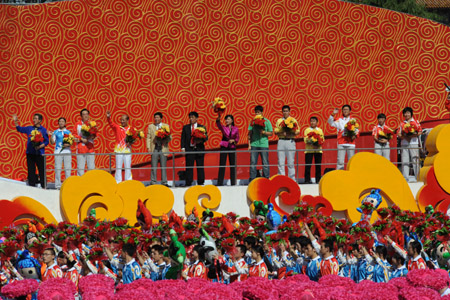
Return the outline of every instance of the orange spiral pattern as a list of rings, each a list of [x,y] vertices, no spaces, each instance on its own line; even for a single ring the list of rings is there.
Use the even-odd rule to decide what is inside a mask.
[[[105,126],[105,112],[112,109],[114,117],[122,113],[130,114],[132,125],[145,130],[156,111],[161,111],[172,128],[173,134],[172,150],[179,150],[182,125],[188,121],[187,113],[192,110],[199,111],[201,123],[206,124],[210,137],[208,148],[218,147],[221,137],[214,124],[216,116],[210,106],[210,100],[221,96],[227,103],[226,113],[234,114],[242,136],[241,143],[246,143],[247,128],[253,107],[257,104],[265,106],[265,114],[274,124],[284,103],[292,106],[294,115],[304,128],[310,116],[317,115],[327,135],[335,132],[325,122],[333,108],[349,102],[353,107],[353,115],[360,120],[364,131],[370,130],[380,112],[388,113],[388,124],[394,126],[400,118],[400,110],[407,105],[413,107],[418,120],[445,118],[443,82],[450,77],[450,28],[434,22],[382,9],[333,0],[242,1],[224,0],[160,0],[150,1],[128,0],[105,1],[93,0],[76,0],[41,5],[23,6],[0,5],[0,121],[5,126],[0,126],[0,176],[15,178],[25,177],[24,139],[15,132],[10,116],[17,113],[23,125],[29,123],[34,112],[45,115],[44,126],[51,130],[56,129],[58,116],[66,116],[70,129],[79,117],[79,111],[85,107],[89,108],[93,119],[100,122],[101,133],[97,146],[97,152],[111,152],[113,145],[112,131]],[[97,159],[98,167],[109,167],[106,156]],[[145,157],[135,157],[133,163],[140,163]],[[143,144],[139,142],[137,151],[143,151]]]

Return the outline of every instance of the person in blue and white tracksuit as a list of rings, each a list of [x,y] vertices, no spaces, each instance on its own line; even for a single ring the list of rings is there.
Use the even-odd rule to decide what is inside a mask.
[[[62,117],[58,121],[59,129],[49,133],[51,136],[50,143],[55,145],[54,153],[55,155],[55,187],[60,190],[61,186],[61,172],[64,164],[65,177],[66,179],[71,176],[71,167],[72,165],[70,144],[67,143],[63,143],[64,137],[72,134],[66,127],[66,119]]]
[[[122,257],[125,261],[122,272],[122,281],[124,284],[128,284],[132,282],[141,278],[142,278],[142,274],[140,265],[135,261],[134,256],[136,252],[136,248],[135,245],[129,244],[124,244],[123,248],[122,249]]]
[[[318,281],[320,276],[320,267],[322,259],[321,258],[316,251],[313,246],[311,241],[309,239],[302,241],[302,250],[306,257],[304,266],[303,267],[303,273],[309,277],[311,281]]]

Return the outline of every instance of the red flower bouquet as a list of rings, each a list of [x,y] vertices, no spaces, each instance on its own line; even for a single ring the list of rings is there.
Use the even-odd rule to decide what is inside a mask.
[[[415,135],[418,133],[419,129],[419,128],[418,124],[414,121],[409,121],[411,122],[404,122],[402,125],[402,131],[408,135]]]
[[[29,295],[33,293],[39,288],[39,284],[37,280],[33,279],[26,279],[22,280],[16,280],[6,285],[1,288],[1,294],[7,298],[18,298],[20,297]]]
[[[212,103],[212,107],[214,111],[215,112],[221,114],[224,112],[226,107],[225,103],[222,98],[217,97],[217,98],[214,99]]]
[[[191,132],[191,137],[195,139],[204,140],[205,140],[207,136],[206,133],[206,129],[203,127],[196,127],[192,133]]]
[[[135,143],[137,139],[141,139],[144,138],[144,134],[143,131],[137,130],[136,128],[132,127],[130,127],[127,131],[126,133],[125,142],[131,145]]]
[[[310,144],[314,146],[319,146],[323,145],[324,141],[323,137],[320,135],[318,131],[314,130],[307,134],[306,140],[307,144]]]
[[[264,129],[265,127],[265,118],[261,115],[256,115],[252,121],[251,124],[252,127],[256,127],[260,129]]]
[[[40,146],[44,141],[44,139],[42,133],[38,130],[36,129],[32,131],[30,136],[30,140],[34,147]]]
[[[378,133],[379,138],[390,140],[392,139],[396,132],[396,130],[394,130],[386,126],[384,126],[384,129]]]
[[[81,127],[81,132],[82,136],[89,139],[90,138],[94,138],[96,137],[98,133],[98,129],[97,125],[95,121],[86,121]]]

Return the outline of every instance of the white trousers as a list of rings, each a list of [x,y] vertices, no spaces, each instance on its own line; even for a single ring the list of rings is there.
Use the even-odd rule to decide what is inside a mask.
[[[116,153],[116,167],[115,178],[117,183],[123,182],[122,181],[122,167],[124,164],[125,174],[125,180],[130,180],[132,179],[131,168],[131,158],[132,158],[131,154],[124,154]]]
[[[390,160],[390,148],[389,143],[384,144],[380,144],[375,142],[375,146],[374,153],[382,156],[389,160]]]
[[[408,180],[410,172],[410,164],[412,163],[414,174],[417,180],[417,178],[419,171],[419,149],[410,149],[413,148],[417,148],[420,146],[417,144],[409,144],[407,145],[403,145],[401,146],[402,150],[401,154],[402,166],[402,172],[405,179]]]
[[[62,165],[64,164],[65,177],[66,179],[70,177],[71,175],[71,155],[57,155],[59,154],[55,155],[55,187],[60,189],[61,185],[61,179]],[[70,152],[64,152],[60,154],[70,154]]]
[[[280,139],[277,146],[278,164],[278,174],[285,175],[286,157],[287,159],[288,175],[291,179],[295,180],[295,164],[294,166],[296,145],[295,140],[284,140]]]
[[[337,165],[336,169],[339,170],[344,170],[345,158],[346,153],[348,162],[355,153],[355,146],[353,145],[338,145],[337,161]]]
[[[95,154],[93,153],[89,153],[85,154],[81,154],[77,155],[77,174],[78,176],[82,176],[85,172],[85,166],[87,162],[87,169],[90,170],[94,170],[95,168]]]

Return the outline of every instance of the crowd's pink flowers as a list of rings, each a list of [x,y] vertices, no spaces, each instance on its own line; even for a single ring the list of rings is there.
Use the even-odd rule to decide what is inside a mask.
[[[33,293],[38,289],[39,285],[39,284],[36,280],[32,279],[26,279],[24,280],[17,280],[12,282],[1,288],[1,294],[7,298],[17,298],[17,297],[29,295]]]
[[[76,287],[74,283],[68,279],[62,278],[52,278],[42,283],[39,288],[38,296],[38,300],[75,300]]]

